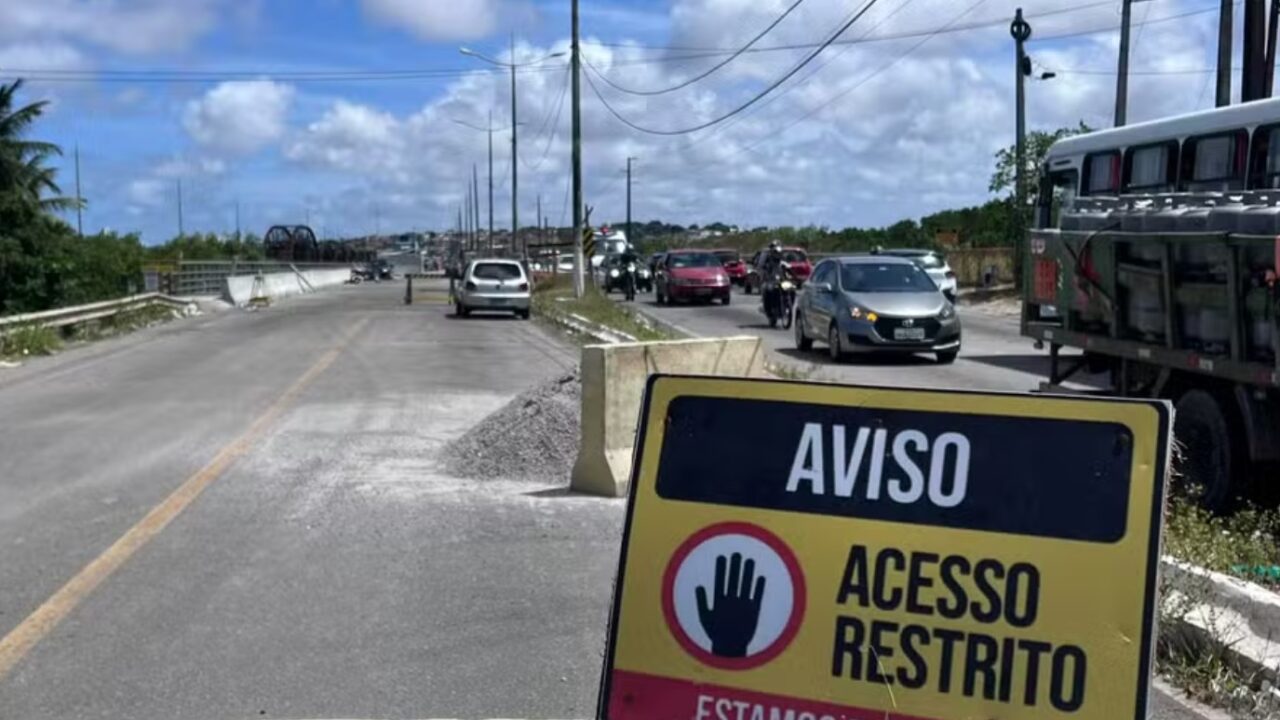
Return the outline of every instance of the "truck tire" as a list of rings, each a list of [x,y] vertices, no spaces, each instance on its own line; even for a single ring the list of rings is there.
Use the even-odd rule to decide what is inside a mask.
[[[1246,463],[1239,439],[1240,433],[1233,431],[1231,409],[1215,394],[1203,389],[1192,389],[1181,395],[1176,404],[1174,435],[1181,452],[1175,455],[1175,479],[1198,494],[1199,503],[1209,510],[1220,512],[1229,509],[1239,494],[1243,467]]]

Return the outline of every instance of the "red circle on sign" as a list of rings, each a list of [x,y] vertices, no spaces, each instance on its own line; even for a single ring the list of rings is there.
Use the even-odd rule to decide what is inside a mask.
[[[791,643],[798,631],[805,611],[806,593],[803,574],[798,561],[791,549],[777,536],[760,526],[743,522],[725,522],[708,526],[694,533],[675,550],[664,572],[662,587],[662,609],[667,624],[672,634],[683,649],[704,664],[721,669],[740,670],[755,668],[774,659]],[[720,535],[743,535],[759,540],[775,552],[785,565],[791,580],[793,598],[790,615],[780,635],[768,646],[759,652],[742,658],[728,658],[712,654],[697,644],[683,628],[678,619],[675,608],[674,588],[677,572],[691,552],[708,539]]]

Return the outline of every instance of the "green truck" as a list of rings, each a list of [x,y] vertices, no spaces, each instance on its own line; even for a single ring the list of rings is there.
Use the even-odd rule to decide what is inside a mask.
[[[1042,166],[1034,221],[1027,235],[1022,264],[1022,334],[1050,348],[1050,370],[1045,389],[1053,390],[1082,371],[1107,378],[1108,393],[1124,396],[1166,398],[1176,403],[1175,435],[1183,450],[1178,467],[1187,479],[1203,487],[1202,503],[1224,509],[1256,482],[1275,476],[1280,457],[1280,284],[1280,100],[1268,99],[1077,136],[1055,143]]]

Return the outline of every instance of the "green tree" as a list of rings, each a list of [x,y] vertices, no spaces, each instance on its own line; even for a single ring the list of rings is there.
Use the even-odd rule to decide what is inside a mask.
[[[0,87],[0,194],[13,197],[47,211],[74,209],[80,202],[74,198],[64,197],[56,181],[56,170],[46,165],[50,158],[61,155],[61,149],[53,143],[27,139],[27,132],[44,111],[48,101],[39,101],[17,108],[16,97],[23,84],[21,79]]]
[[[1051,146],[1060,139],[1093,131],[1081,120],[1076,127],[1064,127],[1051,132],[1033,131],[1026,135],[1025,146],[1024,188],[1029,205],[1034,205],[1038,187],[1038,172],[1044,161]],[[996,166],[989,183],[989,191],[996,193],[1005,193],[1010,200],[1016,197],[1015,186],[1017,165],[1016,156],[1016,145],[1000,149],[995,155]]]

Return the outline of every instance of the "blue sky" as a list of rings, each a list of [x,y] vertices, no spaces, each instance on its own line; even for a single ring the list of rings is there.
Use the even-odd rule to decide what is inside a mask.
[[[513,31],[521,63],[565,49],[570,25],[567,0],[0,0],[0,76],[32,70],[26,97],[53,103],[35,134],[81,152],[86,230],[139,231],[147,242],[161,242],[177,230],[176,187],[182,181],[186,229],[221,232],[233,230],[237,201],[245,231],[307,220],[326,236],[451,227],[474,162],[485,184],[486,137],[453,122],[509,124],[509,77],[457,52],[464,45],[505,60]],[[875,225],[986,200],[992,153],[1012,137],[1012,52],[1006,24],[1016,3],[1002,0],[880,0],[843,38],[892,38],[831,48],[761,104],[706,131],[672,137],[639,133],[617,121],[583,82],[587,200],[599,221],[624,215],[623,166],[635,156],[635,216],[687,223]],[[592,66],[616,85],[639,90],[665,88],[704,71],[724,56],[678,60],[691,51],[651,47],[734,48],[782,13],[793,0],[582,0],[585,52]],[[1031,126],[1054,127],[1081,120],[1106,127],[1112,110],[1118,2],[1022,1],[1036,29],[1032,58],[1060,76],[1028,88]],[[1139,120],[1212,105],[1208,74],[1183,72],[1212,66],[1215,0],[1150,0],[1135,9],[1134,68],[1158,72],[1133,79],[1129,117]],[[568,222],[569,119],[564,62],[557,58],[519,74],[521,224],[533,220],[538,195],[552,223]],[[689,88],[656,96],[627,95],[587,71],[615,111],[650,129],[682,129],[723,115],[794,65],[805,50],[747,54]],[[817,42],[866,0],[806,0],[759,45]],[[510,224],[510,133],[495,133],[495,220],[500,228]],[[435,77],[353,82],[332,74],[422,70]],[[61,179],[70,192],[74,180],[68,165]],[[75,82],[52,82],[53,74],[68,72]],[[920,31],[950,30],[926,40]]]

